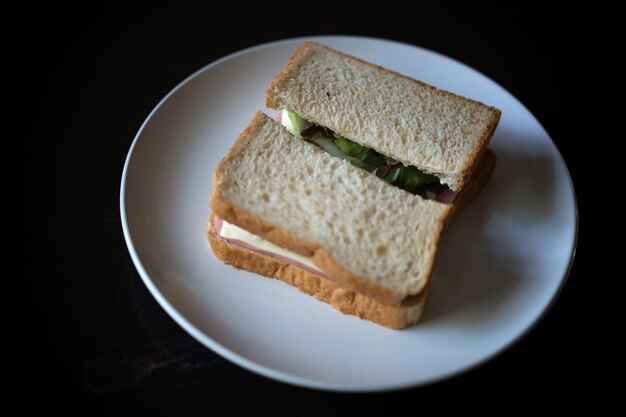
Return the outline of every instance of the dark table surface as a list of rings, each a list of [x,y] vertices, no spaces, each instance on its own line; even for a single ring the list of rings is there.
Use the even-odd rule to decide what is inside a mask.
[[[569,32],[539,9],[520,7],[502,10],[421,5],[415,11],[390,6],[326,7],[273,2],[260,8],[172,4],[166,7],[90,5],[90,9],[63,8],[26,10],[19,18],[22,30],[9,37],[10,75],[7,88],[15,95],[17,114],[8,121],[15,129],[8,160],[19,168],[10,170],[10,197],[17,197],[17,254],[16,291],[9,294],[19,306],[7,315],[15,351],[13,387],[28,399],[20,402],[25,411],[43,406],[48,410],[62,410],[62,415],[175,415],[261,413],[277,415],[338,415],[361,410],[409,415],[429,409],[486,407],[496,399],[505,401],[515,410],[533,410],[542,398],[564,403],[578,392],[581,373],[589,369],[580,332],[585,319],[585,293],[591,260],[592,207],[587,198],[587,181],[579,155],[584,146],[577,138],[577,124],[572,122],[573,94],[569,93],[575,69],[568,52]],[[570,278],[560,297],[544,320],[516,346],[478,369],[431,386],[377,395],[346,395],[309,390],[271,381],[235,366],[196,342],[163,311],[143,284],[132,263],[123,238],[119,213],[120,178],[127,151],[140,125],[159,100],[187,76],[208,63],[239,49],[276,39],[315,34],[352,34],[389,38],[433,49],[470,65],[495,80],[521,100],[548,130],[567,162],[577,190],[581,221],[578,253]],[[37,34],[27,42],[25,33]],[[50,18],[53,11],[62,17]]]

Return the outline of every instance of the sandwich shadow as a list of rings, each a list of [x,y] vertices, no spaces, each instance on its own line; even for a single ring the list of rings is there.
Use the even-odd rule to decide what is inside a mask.
[[[556,209],[554,167],[549,156],[502,149],[496,149],[498,160],[493,176],[480,195],[467,207],[463,210],[442,239],[432,277],[429,297],[422,323],[429,325],[441,320],[463,325],[484,325],[497,317],[499,311],[506,307],[525,280],[533,279],[528,264],[528,243],[519,240],[530,235],[540,234],[545,221]]]

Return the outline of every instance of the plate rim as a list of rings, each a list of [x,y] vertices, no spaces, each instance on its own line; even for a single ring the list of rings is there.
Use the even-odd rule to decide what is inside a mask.
[[[197,341],[230,362],[250,371],[274,380],[306,388],[337,392],[363,393],[386,392],[428,385],[472,371],[487,362],[495,359],[507,351],[528,334],[544,319],[559,298],[568,280],[574,263],[579,237],[579,212],[577,195],[569,169],[560,151],[548,132],[537,118],[519,99],[498,83],[480,71],[454,58],[428,48],[397,40],[377,37],[352,35],[322,35],[320,36],[308,36],[280,39],[247,47],[224,56],[203,66],[182,80],[161,99],[144,120],[134,137],[125,160],[120,185],[120,215],[125,242],[134,265],[142,280],[151,294],[172,319]],[[564,167],[572,193],[574,208],[574,236],[571,244],[569,260],[558,287],[540,313],[527,328],[491,354],[469,365],[444,374],[412,382],[379,385],[370,383],[357,386],[322,381],[290,374],[255,362],[233,351],[217,342],[196,327],[167,300],[150,277],[140,259],[132,239],[127,220],[125,199],[126,195],[126,184],[129,164],[133,156],[136,145],[146,127],[155,115],[174,94],[202,73],[226,61],[251,52],[287,43],[311,41],[320,41],[337,38],[364,41],[381,41],[405,46],[425,51],[444,58],[480,75],[506,92],[529,114],[544,132]]]

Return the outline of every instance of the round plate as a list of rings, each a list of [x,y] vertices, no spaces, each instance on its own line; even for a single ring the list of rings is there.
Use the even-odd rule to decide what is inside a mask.
[[[440,380],[476,366],[505,349],[526,333],[547,311],[566,279],[573,257],[577,234],[577,214],[573,188],[566,166],[546,131],[518,100],[490,79],[461,63],[423,48],[381,39],[336,36],[293,39],[253,47],[218,60],[189,77],[162,100],[139,130],[126,159],[121,188],[121,215],[126,242],[139,274],[160,305],[193,337],[228,360],[267,377],[302,386],[339,391],[380,391],[413,386]],[[477,200],[464,210],[442,240],[432,279],[431,290],[425,315],[418,325],[397,332],[341,313],[283,283],[226,266],[216,260],[205,236],[204,223],[210,212],[211,173],[258,109],[265,110],[265,89],[301,43],[310,39],[436,86],[498,107],[504,113],[491,143],[499,159],[493,176]]]

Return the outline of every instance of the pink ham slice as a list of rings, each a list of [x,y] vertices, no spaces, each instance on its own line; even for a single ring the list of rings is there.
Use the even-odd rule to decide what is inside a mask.
[[[214,226],[216,230],[218,237],[224,241],[236,246],[241,247],[254,252],[258,253],[289,263],[325,278],[329,279],[331,278],[321,272],[311,268],[295,260],[273,253],[256,248],[242,241],[236,239],[224,238],[220,234],[222,228],[223,220],[217,216],[214,216]]]
[[[438,202],[447,204],[451,204],[454,200],[457,194],[458,193],[451,190],[450,190],[448,186],[444,184],[442,191],[437,195],[436,200]]]

